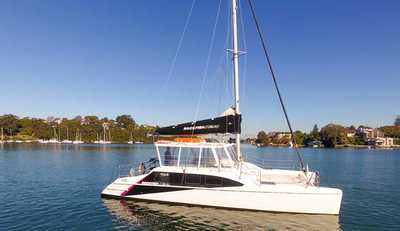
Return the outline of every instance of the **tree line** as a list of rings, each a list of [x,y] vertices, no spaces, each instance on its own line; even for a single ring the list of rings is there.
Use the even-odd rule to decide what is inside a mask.
[[[328,124],[320,129],[315,125],[310,133],[305,133],[298,130],[294,132],[294,136],[296,143],[300,146],[307,146],[315,142],[319,142],[326,147],[334,147],[338,145],[367,145],[367,141],[361,137],[356,135],[352,136],[347,135],[356,132],[355,126],[346,127],[338,124]],[[287,145],[291,140],[291,136],[284,136],[280,138],[276,136],[268,134],[264,131],[260,131],[257,135],[256,143],[264,145],[278,144],[279,145]],[[393,125],[383,126],[378,128],[378,130],[384,133],[385,137],[390,137],[394,138],[395,144],[400,144],[400,116],[397,116]]]
[[[125,143],[129,141],[149,143],[152,142],[152,138],[147,135],[152,132],[157,128],[153,126],[141,125],[137,124],[133,118],[129,115],[122,115],[118,116],[114,119],[102,118],[95,116],[77,116],[71,119],[65,118],[59,118],[49,117],[45,119],[26,117],[20,118],[15,115],[7,114],[0,116],[0,127],[3,131],[4,139],[25,140],[30,140],[41,139],[46,140],[50,139],[65,140],[75,140],[79,139],[85,142],[93,142],[103,138],[106,134],[107,140],[116,143]]]

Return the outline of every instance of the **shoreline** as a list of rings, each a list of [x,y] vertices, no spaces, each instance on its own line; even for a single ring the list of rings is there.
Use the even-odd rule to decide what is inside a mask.
[[[345,145],[337,145],[334,147],[313,147],[301,145],[298,146],[298,148],[302,148],[319,149],[400,149],[400,145],[383,146],[363,145],[354,145],[349,144]],[[278,148],[291,148],[287,145],[280,144],[266,145],[261,145],[259,146],[255,144],[250,144],[259,148],[267,147]]]
[[[154,144],[152,143],[141,142],[135,143],[127,143],[129,142],[123,143],[118,142],[108,143],[97,143],[93,142],[77,143],[76,144],[72,143],[64,143],[60,142],[56,143],[42,143],[36,140],[25,140],[27,141],[19,140],[3,140],[5,141],[0,141],[0,145],[5,144],[29,144],[52,145],[103,145],[101,146],[108,145],[127,145],[150,144]],[[361,145],[354,145],[348,144],[346,145],[337,145],[334,147],[313,147],[301,145],[298,146],[298,148],[319,149],[400,149],[400,145],[384,146]],[[241,144],[246,144],[257,147],[258,148],[268,147],[275,148],[292,148],[285,144],[260,145],[247,143],[243,143]]]

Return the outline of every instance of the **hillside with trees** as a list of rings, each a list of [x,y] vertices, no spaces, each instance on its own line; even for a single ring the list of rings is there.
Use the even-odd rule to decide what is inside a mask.
[[[104,130],[106,130],[107,138],[114,143],[125,143],[129,141],[135,141],[148,143],[152,142],[152,138],[147,136],[157,128],[153,126],[141,125],[137,124],[133,118],[129,115],[122,115],[118,116],[114,119],[102,118],[95,116],[77,116],[71,119],[65,118],[59,118],[49,117],[45,119],[25,117],[21,118],[11,114],[7,114],[0,117],[0,128],[3,128],[3,132],[5,139],[22,140],[30,140],[41,139],[46,140],[54,138],[60,140],[74,140],[80,137],[85,142],[93,142],[103,137],[104,135]]]
[[[369,145],[371,139],[362,136],[362,129],[372,130],[373,134],[381,133],[380,136],[393,138],[393,142],[396,146],[400,144],[400,116],[397,116],[393,124],[374,129],[360,124],[357,130],[356,127],[352,125],[348,127],[333,123],[326,125],[319,130],[317,125],[314,126],[310,133],[304,133],[300,131],[294,132],[294,137],[298,146],[310,146],[315,142],[320,142],[325,147],[350,146],[362,146]],[[260,131],[257,136],[256,143],[263,146],[274,145],[288,145],[291,139],[291,135],[286,132],[273,132],[267,133],[264,131]]]

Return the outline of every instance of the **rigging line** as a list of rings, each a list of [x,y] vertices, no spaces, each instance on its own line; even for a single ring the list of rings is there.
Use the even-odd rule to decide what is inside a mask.
[[[208,74],[209,64],[211,57],[212,50],[214,46],[215,36],[220,14],[222,0],[220,0],[219,3],[214,25],[211,38],[210,46],[209,46],[207,58],[205,68],[203,74],[202,81],[200,89],[200,92],[196,108],[194,123],[197,119],[198,114],[199,112],[200,104],[204,87],[207,74]],[[192,137],[194,134],[194,130],[193,128]]]
[[[232,88],[230,87],[233,85],[232,81],[233,71],[231,67],[231,64],[230,53],[231,52],[226,52],[225,61],[225,68],[226,76],[224,84],[225,89],[224,90],[224,97],[225,103],[229,101],[229,105],[234,106],[231,101],[232,98],[234,93]],[[232,23],[231,25],[232,18],[231,11],[232,13],[231,3],[227,3],[229,4],[228,10],[228,14],[227,21],[228,19],[227,26],[228,38],[227,38],[229,43],[232,44],[232,36],[231,32],[232,28]],[[227,47],[227,51],[228,51],[228,45]]]
[[[226,97],[225,93],[225,84],[228,74],[226,70],[224,68],[228,69],[226,63],[226,57],[230,57],[229,56],[227,52],[223,52],[220,57],[219,59],[218,66],[223,68],[222,69],[223,71],[222,76],[223,80],[221,80],[217,82],[221,84],[219,87],[217,94],[218,96],[217,113],[220,113],[223,109],[224,111],[226,106],[222,107],[222,103],[227,99],[223,98]],[[226,30],[224,47],[227,51],[228,48],[230,32],[230,17],[227,17],[227,26]],[[227,15],[230,15],[230,10],[228,6],[228,8]]]
[[[191,7],[187,16],[183,31],[182,32],[181,36],[178,43],[177,49],[174,56],[170,67],[167,75],[167,79],[165,82],[163,89],[163,91],[168,87],[170,79],[174,71],[178,55],[181,49],[186,32],[190,21],[191,17],[196,1],[197,0],[193,0],[191,6]]]
[[[243,12],[242,1],[240,0],[238,1],[239,5],[239,9],[240,23],[241,27],[244,52],[247,52],[247,45],[245,29],[244,24]],[[248,62],[247,55],[244,55],[243,60],[242,77],[243,87],[241,88],[243,93],[242,96],[242,101],[246,99],[246,92],[247,94],[246,87],[246,83],[247,77],[246,79],[247,71],[247,64]]]
[[[265,57],[267,60],[269,70],[271,74],[276,92],[277,92],[280,103],[282,109],[289,129],[291,134],[291,139],[294,146],[295,151],[298,157],[301,167],[301,168],[304,172],[306,171],[303,160],[296,143],[292,127],[287,113],[286,108],[281,95],[279,88],[272,65],[272,63],[268,52],[266,46],[256,15],[252,2],[252,0],[248,0],[248,1],[251,11],[252,16],[262,45]]]

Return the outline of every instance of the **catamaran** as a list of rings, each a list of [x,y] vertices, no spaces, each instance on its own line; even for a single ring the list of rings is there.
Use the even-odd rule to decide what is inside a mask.
[[[237,16],[237,0],[231,0],[232,51],[233,71],[234,105],[218,117],[159,128],[155,133],[159,139],[155,142],[155,150],[156,158],[152,158],[127,171],[128,176],[120,176],[103,190],[101,196],[109,198],[128,199],[216,207],[221,208],[278,212],[316,214],[326,214],[339,215],[343,192],[339,189],[319,186],[320,178],[318,171],[310,171],[303,161],[297,149],[294,137],[292,134],[293,146],[296,150],[299,158],[300,168],[293,170],[264,168],[250,162],[243,156],[240,146],[240,140],[242,116],[240,112],[239,89],[239,82]],[[210,134],[231,134],[235,136],[235,143],[220,142],[203,137]],[[284,107],[274,76],[273,76],[281,104],[291,132],[293,132]],[[252,4],[250,7],[259,33],[259,27]],[[263,42],[264,51],[266,52],[265,46]]]

